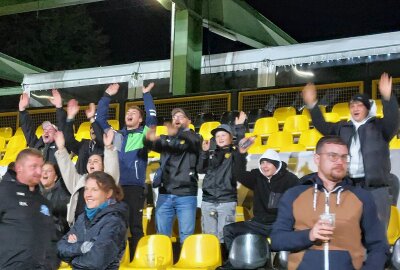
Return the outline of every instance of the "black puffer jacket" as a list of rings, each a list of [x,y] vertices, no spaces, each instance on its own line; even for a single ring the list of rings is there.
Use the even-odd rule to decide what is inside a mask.
[[[200,148],[200,136],[192,130],[188,129],[186,130],[180,129],[176,136],[160,136],[160,139],[152,143],[153,142],[146,141],[146,146],[155,151],[161,153],[161,165],[162,169],[161,184],[159,191],[162,194],[171,194],[181,196],[196,196],[198,187],[198,178],[196,164],[197,166]]]
[[[248,171],[241,169],[243,165],[234,166],[234,178],[248,188],[254,191],[253,204],[253,210],[254,216],[253,220],[267,225],[271,225],[276,220],[279,201],[284,192],[290,188],[299,184],[299,180],[297,176],[287,170],[287,164],[282,161],[282,165],[278,173],[272,176],[270,180],[261,173],[259,168]]]
[[[92,221],[87,218],[85,213],[81,214],[69,232],[57,243],[58,252],[61,259],[72,264],[73,269],[93,269],[100,270],[104,269],[111,270],[117,270],[119,266],[126,244],[126,238],[128,214],[128,207],[124,202],[119,202],[108,206],[96,214]],[[68,236],[71,234],[75,234],[77,238],[77,243],[68,243]],[[83,248],[86,246],[86,250]]]
[[[214,203],[233,202],[237,202],[237,184],[233,176],[233,167],[238,166],[242,166],[239,170],[246,171],[246,154],[240,154],[239,150],[233,145],[227,147],[221,148],[217,147],[214,151],[201,152],[198,164],[198,173],[206,173],[206,174],[203,180],[202,188],[203,194],[203,201]],[[243,159],[238,162],[237,159]]]
[[[390,176],[391,165],[390,160],[389,143],[398,130],[399,117],[398,110],[398,104],[395,96],[393,94],[389,101],[382,100],[384,117],[382,118],[371,117],[367,122],[359,127],[358,130],[363,158],[366,187],[380,187],[389,185],[388,180]],[[339,135],[347,144],[350,148],[352,138],[356,131],[355,127],[351,121],[343,121],[336,123],[330,123],[326,122],[318,106],[315,106],[310,112],[314,126],[324,135]]]

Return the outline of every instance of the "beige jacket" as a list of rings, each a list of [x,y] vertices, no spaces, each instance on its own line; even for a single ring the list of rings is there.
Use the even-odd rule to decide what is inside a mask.
[[[74,223],[74,218],[78,200],[79,191],[85,184],[85,179],[88,174],[81,175],[77,172],[74,164],[71,160],[69,154],[65,148],[55,152],[55,156],[63,179],[67,188],[71,195],[70,201],[67,207],[67,220],[70,226]],[[104,171],[112,176],[115,180],[118,185],[119,182],[120,174],[119,169],[118,152],[115,150],[111,150],[104,148]]]

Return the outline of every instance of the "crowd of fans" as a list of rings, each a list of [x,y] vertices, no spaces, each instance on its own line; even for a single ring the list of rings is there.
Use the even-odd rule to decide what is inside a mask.
[[[222,248],[224,262],[220,269],[232,269],[228,254],[235,237],[248,233],[270,237],[272,249],[276,251],[289,251],[289,269],[322,269],[327,263],[335,264],[334,269],[383,269],[389,252],[385,231],[390,216],[390,173],[389,142],[398,130],[398,103],[392,91],[392,79],[386,74],[382,74],[379,85],[384,114],[384,118],[376,118],[371,109],[371,102],[365,94],[356,94],[349,102],[351,120],[334,123],[326,123],[319,109],[315,85],[307,84],[303,90],[303,99],[310,112],[313,124],[324,136],[317,144],[314,159],[318,171],[301,179],[289,171],[277,152],[269,148],[259,159],[258,167],[250,171],[246,170],[248,150],[254,142],[254,137],[244,137],[246,113],[241,112],[232,126],[223,124],[213,130],[211,140],[206,140],[189,128],[191,116],[184,108],[174,108],[171,113],[171,122],[166,123],[169,134],[157,136],[155,130],[157,124],[156,109],[151,94],[154,83],[142,88],[145,112],[135,105],[126,110],[125,125],[121,130],[113,130],[107,122],[109,103],[119,89],[118,83],[110,85],[98,103],[97,111],[93,103],[85,114],[91,123],[89,140],[75,141],[72,123],[80,108],[76,100],[70,100],[64,111],[61,94],[53,89],[51,101],[56,108],[57,123],[43,122],[43,136],[38,139],[35,135],[36,128],[26,109],[29,104],[29,94],[22,93],[19,104],[20,123],[29,147],[19,153],[15,162],[10,165],[0,184],[0,258],[0,269],[57,269],[62,259],[76,269],[118,269],[126,244],[126,237],[129,231],[129,251],[132,260],[138,242],[143,235],[142,224],[148,151],[152,150],[160,153],[160,166],[153,179],[153,188],[158,188],[159,193],[155,206],[156,233],[171,236],[175,216],[179,225],[180,244],[195,231],[198,184],[198,173],[203,174],[201,211],[203,232],[218,237]],[[242,222],[235,222],[238,182],[253,190],[253,219]],[[75,165],[71,160],[71,153],[79,156]],[[325,248],[330,252],[328,262],[324,254]]]

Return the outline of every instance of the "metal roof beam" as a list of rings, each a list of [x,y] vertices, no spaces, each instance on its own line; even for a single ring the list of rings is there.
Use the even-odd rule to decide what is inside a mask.
[[[75,5],[91,3],[96,2],[103,1],[105,0],[2,0],[0,3],[0,16],[8,15],[27,12],[57,8]]]
[[[25,74],[38,73],[47,72],[44,70],[14,58],[2,53],[0,53],[0,78],[3,79],[15,82],[21,83]]]

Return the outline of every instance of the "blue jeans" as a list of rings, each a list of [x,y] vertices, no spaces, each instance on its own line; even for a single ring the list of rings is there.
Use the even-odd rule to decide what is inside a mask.
[[[168,194],[159,194],[156,206],[156,210],[155,215],[157,232],[171,237],[172,232],[172,228],[175,215],[178,219],[179,229],[179,234],[180,242],[183,243],[186,238],[190,235],[194,233],[195,227],[196,214],[197,204],[197,196],[180,196]]]

